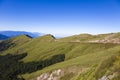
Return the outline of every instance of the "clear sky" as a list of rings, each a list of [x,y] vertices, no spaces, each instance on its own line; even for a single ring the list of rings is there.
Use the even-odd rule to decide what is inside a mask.
[[[12,30],[23,31],[38,32],[54,34],[59,35],[71,35],[83,33],[99,34],[100,33],[120,32],[120,0],[0,0],[0,30]]]

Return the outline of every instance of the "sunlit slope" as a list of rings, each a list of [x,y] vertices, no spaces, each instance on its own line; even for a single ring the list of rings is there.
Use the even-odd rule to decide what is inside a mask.
[[[51,35],[47,35],[40,37],[32,39],[23,35],[18,37],[12,38],[12,41],[17,44],[13,47],[11,47],[2,52],[2,54],[8,54],[6,53],[16,54],[27,53],[27,56],[22,60],[25,62],[38,61],[48,59],[52,57],[54,55],[61,54],[65,54],[65,61],[52,65],[41,70],[39,70],[35,72],[23,75],[23,77],[27,80],[38,76],[42,73],[50,71],[57,69],[64,68],[72,66],[79,66],[91,68],[92,67],[90,66],[96,65],[95,67],[94,74],[95,74],[96,69],[99,64],[104,60],[112,56],[120,53],[120,46],[119,44],[107,43],[97,43],[83,42],[85,43],[80,42],[76,42],[62,41],[58,41]],[[113,37],[118,38],[119,38],[119,35],[118,32],[116,36]],[[104,36],[108,35],[109,34],[103,35],[102,33],[102,37],[99,37],[96,39],[100,38],[100,39]],[[77,80],[85,80],[83,79],[79,79],[79,77],[78,77],[74,79]],[[84,73],[84,74],[88,74],[89,72],[88,70],[88,73]],[[86,34],[88,35],[86,36],[92,36],[90,35]],[[92,38],[88,38],[86,39],[90,39]],[[22,37],[25,36],[25,38]],[[86,75],[85,79],[87,77]],[[93,78],[90,79],[93,80]],[[80,76],[82,75],[77,75]],[[100,34],[99,36],[101,36]],[[89,69],[91,70],[93,69]],[[92,74],[91,76],[93,76]]]
[[[109,47],[107,46],[106,46],[107,48],[102,49],[103,48],[96,47],[95,49],[96,44],[91,44],[91,47],[94,47],[94,49],[85,48],[84,50],[88,52],[83,52],[83,54],[81,50],[78,50],[82,53],[75,53],[74,51],[72,54],[71,51],[67,53],[66,54],[66,58],[69,58],[63,62],[53,65],[42,70],[35,72],[31,74],[26,74],[24,77],[27,79],[29,79],[33,77],[37,76],[42,73],[45,72],[51,71],[56,69],[63,68],[71,66],[75,66],[76,64],[76,66],[80,65],[78,66],[91,67],[93,65],[97,65],[102,61],[107,58],[113,56],[111,55],[119,54],[120,50],[120,46],[116,45],[117,46],[112,46],[112,48],[108,48]],[[97,44],[98,46],[102,44]],[[106,45],[104,45],[100,46],[102,47]],[[71,53],[71,54],[70,56],[69,53]]]
[[[8,51],[12,49],[13,48],[19,47],[20,46],[28,42],[32,39],[30,36],[26,35],[20,35],[22,36],[17,36],[3,41],[0,43],[0,49],[1,53],[3,51]]]
[[[107,34],[101,34],[97,35],[85,34],[75,35],[71,36],[58,39],[57,40],[57,41],[62,42],[99,42],[103,43],[101,42],[108,43],[115,43],[120,42],[120,33],[109,33]]]
[[[30,41],[22,45],[14,47],[5,51],[4,54],[9,53],[7,52],[14,54],[18,53],[16,52],[20,53],[24,53],[24,52],[28,53],[28,56],[23,60],[25,61],[29,61],[36,60],[45,59],[50,57],[56,54],[65,54],[66,56],[65,60],[66,58],[66,60],[78,57],[79,56],[86,54],[94,53],[108,49],[117,46],[117,44],[110,44],[94,43],[87,43],[71,42],[57,42],[53,41],[56,40],[50,35],[46,35],[44,36],[30,40]]]
[[[62,38],[58,39],[58,41],[63,42],[69,42],[67,41],[72,42],[77,42],[84,41],[94,38],[94,36],[90,34],[82,34],[78,35],[75,35]]]

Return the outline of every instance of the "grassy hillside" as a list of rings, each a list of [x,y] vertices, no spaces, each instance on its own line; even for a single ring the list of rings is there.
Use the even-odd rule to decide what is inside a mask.
[[[75,35],[63,38],[57,40],[57,41],[64,42],[101,42],[99,41],[103,42],[104,39],[105,41],[108,40],[112,40],[108,42],[113,42],[116,38],[118,42],[119,41],[120,43],[120,33],[110,33],[108,34],[101,34],[97,35],[85,34]]]
[[[16,48],[18,46],[20,46],[28,42],[32,39],[30,36],[26,35],[20,35],[22,36],[17,36],[3,41],[1,42],[0,43],[0,52],[1,50],[0,54],[1,53],[6,50],[7,51],[8,49],[8,51],[15,47]]]
[[[36,72],[22,74],[23,78],[24,78],[27,80],[36,78],[38,76],[43,73],[52,71],[58,69],[63,69],[67,74],[60,79],[63,80],[67,80],[65,79],[74,80],[96,80],[104,76],[109,69],[111,69],[109,65],[112,63],[116,63],[113,65],[112,65],[115,70],[120,70],[118,67],[116,69],[116,66],[120,66],[119,65],[119,58],[118,54],[120,54],[120,46],[119,44],[107,43],[97,43],[83,42],[85,41],[89,40],[102,39],[106,37],[106,36],[110,36],[112,34],[104,34],[96,36],[94,36],[87,34],[83,34],[81,35],[64,38],[57,40],[51,35],[47,35],[33,39],[25,35],[20,36],[9,39],[3,42],[11,41],[5,44],[6,45],[9,43],[13,43],[16,45],[12,46],[8,46],[8,48],[1,52],[1,55],[5,55],[9,53],[15,55],[15,54],[28,53],[26,54],[28,55],[21,60],[25,63],[27,63],[35,61],[43,61],[49,59],[51,59],[53,56],[58,55],[64,54],[65,56],[65,60],[52,65],[46,67],[41,70],[34,71]],[[81,73],[80,72],[81,69],[73,73],[71,73],[67,72],[66,68],[70,68],[68,67],[72,67],[77,69],[82,67],[84,69],[85,67],[85,71]],[[119,35],[119,33],[116,33],[115,35],[110,38],[117,38]],[[110,62],[108,62],[111,58],[112,56],[116,56],[115,60],[114,61],[110,60]],[[82,41],[84,41],[82,42],[76,41],[72,41],[70,40],[74,40],[78,39]],[[105,64],[105,66],[101,68],[101,64],[102,65]],[[69,77],[68,79],[69,75],[73,76],[70,79]],[[118,78],[119,76],[115,79],[113,80],[118,80]],[[106,70],[106,67],[108,67],[108,70]],[[72,66],[76,66],[79,68],[74,67]],[[110,72],[115,72],[114,70]],[[114,66],[115,64],[115,67]],[[98,74],[99,73],[101,74]]]
[[[111,48],[101,51],[100,49],[98,53],[98,51],[93,53],[91,52],[90,54],[88,51],[88,54],[84,54],[79,56],[77,55],[78,56],[72,59],[67,60],[63,62],[56,64],[44,69],[41,71],[42,70],[32,73],[33,74],[28,74],[24,76],[25,78],[29,79],[33,77],[33,76],[37,76],[42,73],[45,72],[50,71],[56,69],[67,67],[72,66],[76,66],[74,65],[78,66],[91,67],[93,65],[97,65],[103,60],[115,54],[118,54],[119,52],[119,50],[120,46],[116,46],[118,47]],[[75,54],[74,52],[73,54]],[[68,57],[67,55],[66,57]]]
[[[82,34],[78,35],[75,35],[63,38],[57,40],[63,42],[69,42],[67,41],[72,42],[76,42],[74,41],[78,42],[81,41],[85,41],[93,38],[95,36],[88,34]]]

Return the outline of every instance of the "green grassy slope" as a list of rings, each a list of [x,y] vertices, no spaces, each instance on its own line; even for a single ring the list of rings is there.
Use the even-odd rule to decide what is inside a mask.
[[[84,42],[96,40],[102,40],[106,38],[107,37],[111,37],[109,39],[119,38],[120,40],[120,33],[109,33],[107,34],[101,34],[97,35],[85,34],[75,35],[63,38],[58,39],[58,41],[63,42]]]
[[[58,41],[63,42],[69,42],[67,41],[71,42],[75,42],[76,40],[76,42],[89,40],[89,39],[93,39],[95,37],[93,35],[87,34],[82,34],[78,35],[75,35],[63,38],[58,39]]]
[[[27,80],[28,80],[35,77],[40,75],[42,73],[50,71],[61,68],[64,68],[72,66],[80,66],[90,68],[87,72],[74,76],[73,80],[93,80],[96,78],[92,76],[95,75],[95,72],[99,68],[97,68],[100,63],[110,57],[116,54],[116,55],[120,53],[120,46],[119,44],[105,43],[107,44],[99,43],[89,43],[75,42],[71,42],[67,41],[70,40],[74,39],[73,37],[68,39],[64,39],[65,41],[56,41],[56,39],[51,35],[47,35],[37,38],[33,39],[29,38],[24,35],[18,37],[12,38],[12,41],[16,43],[17,45],[14,47],[12,47],[2,52],[4,55],[8,53],[15,54],[24,53],[28,53],[28,55],[22,60],[25,62],[37,61],[42,60],[48,59],[52,57],[54,55],[61,54],[65,54],[65,61],[49,66],[41,70],[39,70],[35,72],[23,75],[23,77]],[[83,34],[85,35],[81,35],[80,39],[84,41],[85,40],[96,39],[100,39],[107,35],[111,35],[110,34],[98,35],[102,37],[97,37],[87,34]],[[87,75],[82,78],[80,77],[84,75]],[[65,80],[67,78],[65,76],[65,79],[63,78],[62,80]],[[59,39],[59,40],[63,40],[63,39]],[[97,75],[99,76],[99,74],[96,74]],[[118,36],[118,35],[119,34],[115,35]],[[92,66],[95,65],[97,66]],[[76,37],[75,38],[76,40]],[[86,79],[87,78],[89,79]]]
[[[21,45],[26,42],[27,42],[32,39],[30,36],[26,35],[20,35],[22,36],[18,36],[8,39],[9,40],[13,43],[15,43],[17,45]]]
[[[89,67],[93,65],[97,65],[103,60],[115,54],[118,54],[120,50],[119,51],[120,46],[115,46],[117,47],[107,49],[105,50],[100,51],[102,50],[100,50],[96,52],[92,53],[87,52],[89,53],[87,54],[86,54],[76,57],[72,59],[67,60],[63,62],[53,65],[42,70],[35,72],[31,74],[26,74],[24,77],[27,79],[29,79],[33,77],[33,76],[37,76],[42,73],[45,72],[51,71],[52,70],[66,67],[78,65],[80,66]],[[73,54],[75,54],[74,52]],[[97,50],[97,47],[96,48]]]
[[[1,42],[0,45],[0,49],[4,48],[3,49],[3,51],[2,49],[0,53],[2,54],[2,52],[6,50],[7,51],[12,50],[10,49],[15,48],[24,44],[30,41],[32,38],[26,35],[20,35],[22,36],[17,36],[6,40]]]

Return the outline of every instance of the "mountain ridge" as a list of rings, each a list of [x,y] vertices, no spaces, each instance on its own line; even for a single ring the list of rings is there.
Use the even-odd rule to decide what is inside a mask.
[[[10,38],[8,36],[1,34],[0,35],[0,40],[4,40]]]
[[[109,34],[105,34],[97,35],[93,36],[88,34],[84,34],[75,36],[75,38],[70,36],[72,38],[64,37],[68,39],[56,39],[53,35],[49,34],[35,38],[32,38],[27,35],[23,35],[14,37],[3,41],[6,44],[4,45],[9,44],[7,47],[7,48],[2,45],[0,46],[0,50],[2,47],[3,51],[0,51],[0,58],[2,54],[3,55],[8,55],[8,53],[11,55],[21,54],[22,56],[22,53],[27,53],[27,54],[21,61],[25,63],[31,63],[29,67],[31,71],[32,70],[38,70],[31,73],[21,74],[20,75],[26,80],[32,80],[30,79],[36,80],[40,80],[41,78],[41,76],[47,77],[49,77],[44,79],[52,78],[53,76],[54,78],[53,80],[57,77],[58,79],[56,80],[98,80],[104,78],[102,77],[106,77],[108,78],[113,74],[115,74],[111,80],[118,80],[120,79],[118,74],[119,74],[120,66],[119,61],[120,61],[119,57],[120,53],[120,44],[112,42],[89,42],[92,40],[103,40],[105,39],[112,40],[120,37],[120,33],[111,33]],[[55,60],[48,63],[42,63],[40,64],[44,64],[48,65],[50,65],[46,67],[41,70],[40,68],[40,70],[36,67],[30,62],[40,62],[45,61],[45,62],[51,59],[51,58],[56,55],[64,55],[64,61],[60,62],[56,62],[58,63],[51,65],[48,64],[50,64],[55,61]],[[54,76],[52,75],[57,75],[57,72],[58,74],[60,70],[62,70],[60,73],[63,75]],[[12,68],[6,68],[7,71],[11,70]],[[61,56],[58,56],[58,60],[62,58]],[[76,39],[82,40],[80,41],[76,41]],[[14,45],[10,44],[12,43],[16,45]],[[63,74],[61,73],[65,72],[65,74]],[[114,78],[119,78],[117,79],[112,79]],[[55,56],[54,59],[56,59]],[[11,72],[9,74],[13,72],[9,71]],[[45,65],[40,65],[43,66]],[[19,79],[19,74],[18,77]]]

